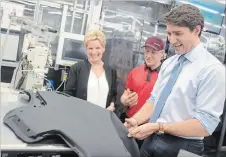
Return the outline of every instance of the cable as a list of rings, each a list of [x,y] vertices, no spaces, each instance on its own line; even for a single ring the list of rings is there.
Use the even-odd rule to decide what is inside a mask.
[[[52,91],[56,90],[54,88],[54,81],[53,80],[49,80],[49,82],[51,85]]]
[[[14,79],[13,88],[15,88],[15,86],[18,70],[19,72],[20,66],[21,66],[23,62],[23,58],[22,58],[18,65],[17,69],[16,70]]]
[[[64,81],[62,81],[58,88],[55,90],[58,91],[59,90],[61,86],[66,82]]]

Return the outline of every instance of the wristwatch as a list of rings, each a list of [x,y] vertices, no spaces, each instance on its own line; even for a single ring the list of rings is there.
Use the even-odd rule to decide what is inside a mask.
[[[164,134],[164,128],[163,123],[158,123],[159,125],[159,131],[158,129],[157,134]]]

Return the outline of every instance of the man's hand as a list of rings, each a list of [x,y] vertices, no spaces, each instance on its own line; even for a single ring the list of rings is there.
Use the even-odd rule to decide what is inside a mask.
[[[110,106],[107,107],[107,110],[114,112],[115,108],[115,106],[113,102],[111,102]]]
[[[155,123],[147,123],[140,126],[136,127],[131,127],[129,130],[128,138],[129,137],[133,137],[139,140],[142,140],[153,134],[155,132],[159,130],[159,124]]]
[[[138,127],[138,123],[136,119],[132,117],[130,118],[126,118],[125,121],[124,126],[128,129],[136,127]]]
[[[123,104],[126,106],[133,107],[131,106],[137,105],[138,101],[138,94],[135,92],[131,91],[128,89],[124,92],[123,96],[124,102]]]

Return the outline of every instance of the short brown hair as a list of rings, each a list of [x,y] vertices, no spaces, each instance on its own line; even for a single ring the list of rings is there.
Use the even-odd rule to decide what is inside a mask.
[[[200,36],[204,26],[204,18],[200,10],[196,7],[192,5],[188,4],[184,4],[182,5],[177,7],[171,10],[169,13],[165,14],[165,19],[166,23],[182,27],[188,27],[192,32],[196,27],[196,26],[200,25],[201,26],[201,30],[199,36]]]
[[[106,41],[105,36],[103,32],[97,29],[98,30],[91,30],[87,32],[84,38],[84,42],[85,48],[86,48],[89,41],[94,40],[99,40],[102,46],[105,47]]]

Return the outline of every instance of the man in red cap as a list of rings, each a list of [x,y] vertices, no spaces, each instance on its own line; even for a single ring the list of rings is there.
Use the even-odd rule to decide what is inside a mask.
[[[163,40],[158,37],[154,36],[153,37],[149,37],[146,41],[144,47],[143,45],[144,51],[144,57],[145,63],[133,69],[129,74],[127,79],[125,91],[121,97],[121,101],[123,105],[124,105],[129,108],[126,112],[126,117],[130,118],[131,117],[142,108],[142,107],[150,96],[153,88],[158,76],[158,73],[160,69],[161,63],[164,57],[165,52],[164,51],[164,44]],[[138,141],[139,148],[142,144],[142,141]]]

